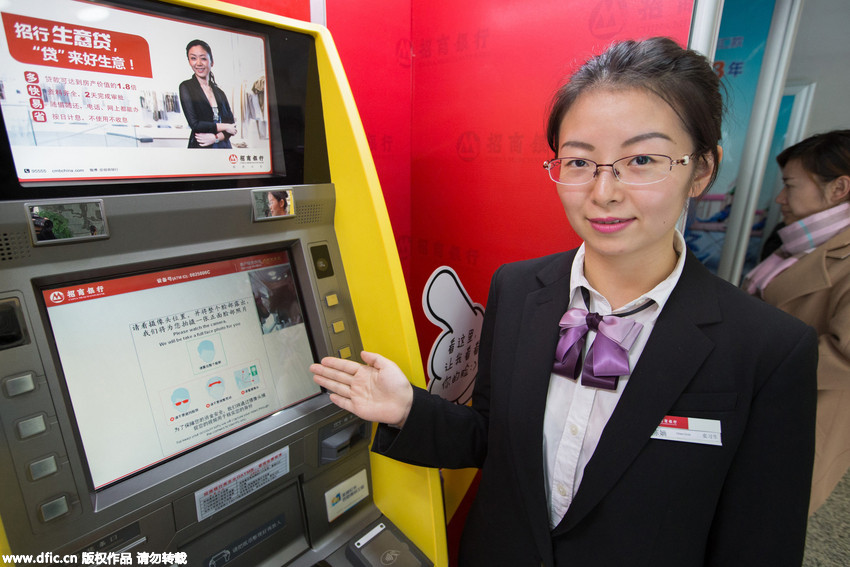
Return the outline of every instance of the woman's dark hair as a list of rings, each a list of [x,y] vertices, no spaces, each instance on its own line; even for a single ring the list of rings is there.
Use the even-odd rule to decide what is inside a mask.
[[[585,92],[598,88],[617,89],[643,89],[656,95],[669,104],[679,117],[695,146],[693,157],[703,159],[708,152],[715,158],[708,189],[716,178],[720,160],[717,147],[721,136],[721,125],[724,106],[720,90],[721,83],[708,60],[701,54],[681,47],[669,38],[657,37],[639,41],[632,40],[615,43],[603,53],[588,60],[571,77],[568,83],[558,90],[553,101],[547,124],[547,141],[557,157],[558,149],[558,137],[562,120],[578,97]]]
[[[821,183],[828,183],[839,177],[850,174],[850,130],[836,130],[824,133],[817,134],[785,149],[777,155],[776,159],[780,167],[784,168],[790,160],[799,160],[804,170],[810,174],[816,176]]]
[[[269,195],[270,194],[278,201],[283,200],[285,204],[286,202],[288,205],[288,195],[287,191],[269,191]]]
[[[187,59],[189,54],[189,51],[192,47],[199,46],[206,51],[210,58],[211,63],[213,60],[213,55],[210,47],[205,41],[198,39],[194,39],[187,44],[186,49]]]
[[[186,49],[187,59],[189,55],[189,51],[192,47],[199,46],[209,55],[210,63],[214,63],[213,55],[209,44],[202,40],[198,39],[194,39],[187,44]],[[214,76],[210,69],[209,78],[211,84],[215,84]]]

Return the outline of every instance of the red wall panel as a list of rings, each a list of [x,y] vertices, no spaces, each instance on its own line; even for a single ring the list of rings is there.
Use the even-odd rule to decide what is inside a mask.
[[[412,110],[411,61],[411,6],[409,1],[363,0],[353,2],[342,0],[326,0],[327,24],[338,50],[362,120],[381,185],[406,277],[409,282],[411,224],[410,133]]]
[[[412,302],[417,305],[423,286],[434,269],[445,264],[454,267],[474,301],[485,303],[490,276],[501,263],[569,249],[581,243],[567,222],[553,185],[541,165],[552,156],[543,136],[550,97],[575,65],[618,39],[667,35],[686,44],[693,1],[675,0],[637,1],[615,0],[544,0],[526,3],[508,0],[412,1],[413,43],[413,106],[411,170],[411,277],[407,280]],[[439,333],[427,320],[421,309],[413,308],[423,357]]]

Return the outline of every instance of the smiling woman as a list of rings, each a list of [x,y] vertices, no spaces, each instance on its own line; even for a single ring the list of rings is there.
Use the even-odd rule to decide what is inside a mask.
[[[367,420],[380,421],[372,450],[409,463],[450,468],[481,467],[481,482],[462,537],[459,564],[468,565],[799,565],[802,559],[814,442],[816,339],[812,329],[710,274],[688,250],[675,226],[688,198],[702,194],[714,180],[718,166],[721,108],[718,79],[707,59],[664,38],[619,43],[585,63],[555,96],[546,131],[554,156],[546,165],[571,226],[585,241],[578,249],[502,266],[493,276],[482,328],[477,375],[471,406],[456,405],[412,386],[394,363],[375,353],[362,353],[366,365],[330,357],[311,367],[317,383],[331,391],[331,401]]]
[[[583,185],[566,185],[556,181],[557,189],[571,226],[585,242],[585,277],[616,309],[656,286],[670,274],[678,258],[674,248],[675,225],[689,197],[697,197],[705,189],[714,170],[713,157],[709,154],[691,162],[689,156],[696,150],[680,119],[666,102],[645,89],[615,89],[596,88],[578,96],[562,117],[558,136],[560,153],[588,160],[592,157],[609,162],[620,162],[623,155],[637,154],[642,157],[626,159],[627,164],[633,162],[652,163],[646,155],[659,153],[665,161],[647,182],[635,184],[627,174],[629,167],[612,167],[612,172],[598,169]],[[610,270],[622,270],[633,275],[626,279],[606,277]],[[684,156],[675,169],[668,155]]]
[[[198,39],[190,41],[186,48],[186,53],[189,64],[193,71],[193,76],[180,84],[179,95],[184,114],[191,129],[188,148],[232,148],[229,138],[237,133],[234,117],[225,94],[216,84],[212,70],[214,61],[211,48],[206,42]]]

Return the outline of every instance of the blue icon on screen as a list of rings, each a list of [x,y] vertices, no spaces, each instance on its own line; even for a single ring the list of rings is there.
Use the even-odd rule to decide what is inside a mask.
[[[216,376],[207,380],[207,391],[213,399],[220,399],[224,396],[225,392],[225,387],[224,382],[220,376]]]
[[[253,365],[248,368],[243,368],[234,372],[234,376],[236,381],[237,387],[243,390],[258,385],[260,381],[257,366]]]
[[[216,352],[215,347],[212,341],[208,340],[204,340],[199,343],[197,348],[199,356],[203,362],[210,363],[215,357]]]
[[[173,392],[171,396],[171,400],[174,406],[179,409],[185,409],[189,405],[190,401],[190,396],[188,390],[184,388],[179,388]]]

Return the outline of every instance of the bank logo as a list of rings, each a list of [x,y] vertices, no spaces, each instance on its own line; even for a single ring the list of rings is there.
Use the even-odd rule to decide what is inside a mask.
[[[411,64],[411,58],[412,44],[410,40],[406,39],[400,39],[396,44],[396,57],[401,67],[410,68]]]
[[[457,144],[457,151],[461,160],[466,161],[472,161],[476,159],[480,153],[481,144],[480,143],[480,139],[476,133],[471,131],[467,131],[460,135]]]
[[[602,39],[611,39],[623,29],[625,22],[626,8],[622,0],[601,0],[596,5],[591,12],[589,22],[589,31],[594,37]]]
[[[49,297],[51,302],[54,303],[60,303],[64,302],[65,298],[65,295],[60,291],[52,291]]]

